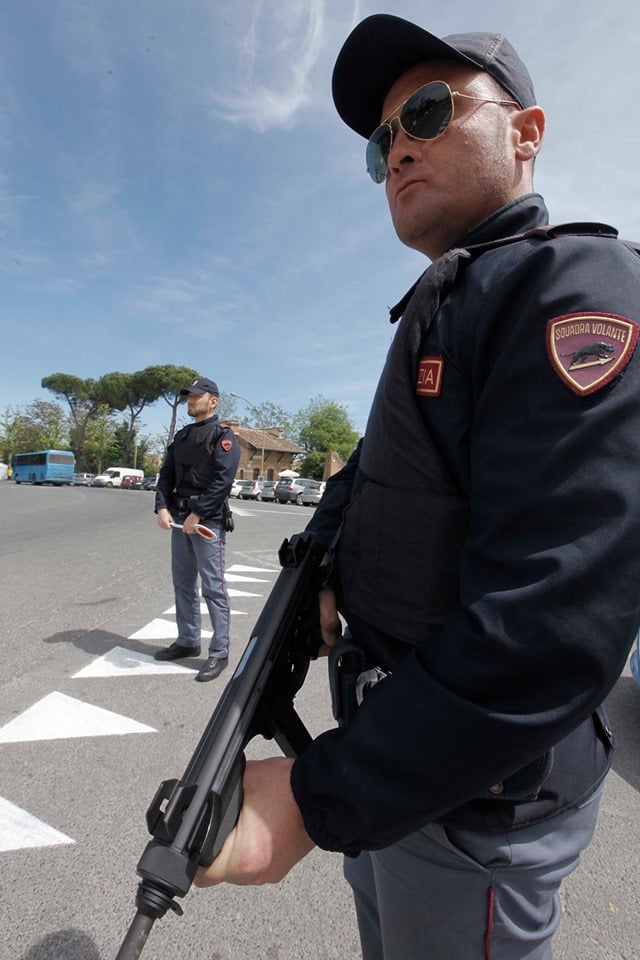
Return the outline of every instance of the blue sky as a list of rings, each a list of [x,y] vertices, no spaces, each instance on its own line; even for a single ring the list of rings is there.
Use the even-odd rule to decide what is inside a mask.
[[[402,246],[393,234],[382,190],[365,175],[364,142],[339,121],[330,98],[330,77],[336,54],[353,25],[371,13],[390,12],[414,20],[439,35],[472,29],[505,32],[530,68],[539,101],[548,114],[548,129],[535,183],[546,198],[553,222],[593,218],[616,225],[623,236],[640,241],[639,185],[640,5],[630,0],[488,0],[452,0],[446,5],[413,0],[62,0],[7,0],[0,4],[0,326],[0,410],[54,397],[40,386],[41,377],[60,371],[88,378],[165,363],[190,365],[256,404],[270,401],[294,413],[319,394],[345,406],[354,425],[361,432],[392,332],[386,313],[427,264],[419,255]],[[159,431],[169,420],[163,401],[142,417],[148,433]]]

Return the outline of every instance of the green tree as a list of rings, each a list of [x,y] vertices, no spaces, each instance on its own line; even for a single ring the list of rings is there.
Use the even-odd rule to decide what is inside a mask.
[[[144,372],[150,383],[154,384],[157,399],[162,398],[169,406],[171,410],[171,419],[166,435],[162,442],[164,451],[175,434],[179,406],[185,403],[186,399],[180,395],[180,390],[194,381],[200,375],[193,369],[182,366],[168,365],[158,365],[145,368]]]
[[[292,415],[279,406],[269,401],[266,401],[258,406],[261,416],[263,424],[267,427],[277,427],[282,428],[283,436],[290,440],[293,428],[292,425]]]
[[[7,463],[11,463],[11,458],[16,449],[16,423],[18,415],[17,409],[6,407],[0,416],[0,461]]]
[[[352,452],[360,436],[350,423],[345,407],[319,395],[311,400],[309,404],[297,412],[292,419],[290,439],[306,450],[306,458],[295,468],[308,478],[322,479],[327,453],[331,450],[335,450],[345,462]]]
[[[100,378],[100,388],[104,400],[116,411],[128,410],[127,435],[122,451],[124,465],[135,466],[137,447],[138,420],[145,407],[159,398],[159,386],[152,367],[129,374],[118,372],[109,373]]]
[[[322,480],[326,459],[326,452],[322,451],[309,451],[296,468],[304,478]]]
[[[66,449],[69,445],[69,420],[60,404],[50,401],[37,399],[26,408],[25,416],[37,432],[38,439],[36,445],[36,449]]]
[[[221,421],[236,420],[243,425],[249,425],[249,420],[241,416],[238,411],[238,401],[227,392],[221,391],[215,412]]]
[[[118,452],[116,448],[115,440],[116,426],[114,413],[107,404],[101,404],[93,417],[87,424],[84,447],[84,459],[77,469],[89,472],[100,473],[114,462]]]
[[[3,413],[0,429],[1,435],[0,458],[5,462],[10,464],[13,454],[37,449],[38,445],[39,432],[38,427],[23,414],[20,409],[7,407]]]
[[[108,466],[134,466],[128,461],[130,440],[130,428],[127,420],[122,420],[114,426],[113,441],[110,450],[111,460]]]
[[[4,411],[0,425],[0,458],[4,457],[8,463],[14,453],[46,449],[66,449],[69,445],[68,420],[62,407],[57,403],[40,400],[36,400],[26,408],[8,408]]]
[[[241,425],[257,429],[268,429],[273,426],[281,428],[285,437],[289,437],[293,430],[291,415],[282,408],[270,401],[264,401],[254,405],[249,403],[242,398],[237,398],[223,392],[220,397],[216,412],[221,420],[237,420]],[[238,413],[238,404],[242,409],[242,413]]]
[[[71,420],[70,433],[70,440],[77,462],[83,462],[83,450],[88,422],[96,413],[102,402],[100,382],[90,379],[82,379],[71,374],[63,373],[55,373],[43,378],[41,382],[42,387],[51,391],[58,397],[66,400],[69,408]]]
[[[153,455],[153,447],[152,440],[141,434],[137,439],[135,455],[135,466],[143,470],[147,475],[148,467],[147,457],[154,462],[156,461]],[[156,470],[154,468],[153,473],[155,474]]]
[[[321,453],[325,455],[330,450],[335,450],[344,460],[348,459],[360,436],[350,423],[345,407],[319,396],[311,401],[308,406],[297,413],[294,418],[295,441],[309,453]]]
[[[151,442],[145,437],[139,436],[136,428],[132,435],[130,422],[123,420],[114,425],[112,439],[108,449],[107,457],[110,462],[104,466],[121,466],[145,469],[145,459],[151,448]]]

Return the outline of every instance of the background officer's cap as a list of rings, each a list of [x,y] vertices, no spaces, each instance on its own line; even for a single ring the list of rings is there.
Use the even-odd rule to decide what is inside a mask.
[[[191,385],[180,390],[180,395],[184,396],[190,393],[199,394],[209,393],[216,396],[219,396],[219,392],[217,384],[212,380],[203,377],[195,380]]]

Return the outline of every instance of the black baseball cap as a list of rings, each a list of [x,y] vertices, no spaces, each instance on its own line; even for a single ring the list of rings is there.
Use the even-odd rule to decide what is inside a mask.
[[[441,39],[409,21],[386,13],[368,17],[356,26],[345,42],[337,58],[332,77],[332,92],[337,111],[346,124],[366,139],[380,123],[382,105],[389,90],[400,76],[418,63],[436,60],[453,60],[489,73],[523,108],[537,104],[532,82],[526,67],[508,40],[501,34],[475,32],[450,35]]]
[[[193,381],[191,385],[180,390],[180,395],[184,396],[191,393],[196,394],[200,394],[209,393],[216,396],[219,396],[219,392],[217,384],[213,381],[207,378],[200,378]]]

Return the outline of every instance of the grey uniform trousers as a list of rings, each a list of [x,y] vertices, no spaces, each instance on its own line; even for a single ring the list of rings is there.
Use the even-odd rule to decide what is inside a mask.
[[[388,848],[345,859],[345,875],[353,890],[364,960],[552,960],[551,940],[560,920],[559,890],[562,880],[576,868],[581,852],[589,845],[595,828],[602,788],[581,806],[559,814],[543,823],[499,833],[485,833],[431,824]]]
[[[230,606],[224,578],[225,558],[225,531],[220,525],[206,523],[218,535],[216,540],[207,540],[197,535],[187,535],[181,530],[173,529],[171,543],[171,567],[175,598],[178,633],[177,642],[183,647],[196,647],[201,645],[201,623],[200,600],[198,588],[198,576],[200,577],[202,598],[209,612],[213,633],[209,646],[209,656],[225,659],[228,655],[230,626]]]

